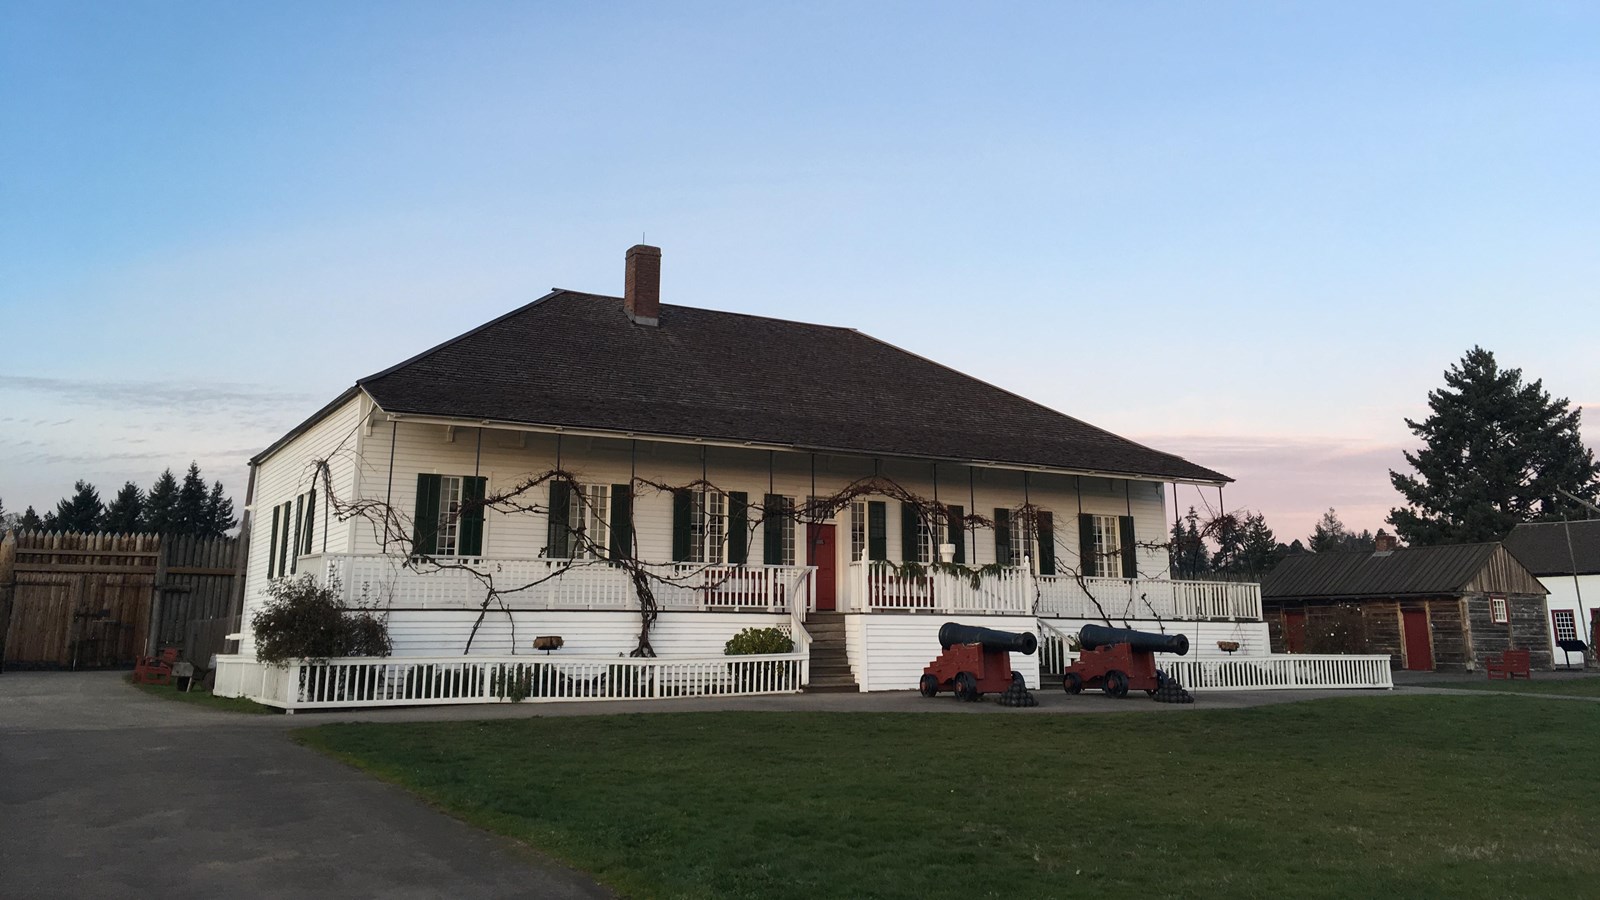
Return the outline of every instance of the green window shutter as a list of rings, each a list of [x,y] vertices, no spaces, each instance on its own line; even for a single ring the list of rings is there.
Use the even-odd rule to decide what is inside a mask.
[[[615,559],[630,559],[633,555],[632,493],[630,484],[611,485],[610,530],[610,558]]]
[[[1095,557],[1094,518],[1092,514],[1079,513],[1080,574],[1084,577],[1098,577],[1099,569]]]
[[[919,561],[918,534],[918,511],[913,504],[901,502],[902,561],[914,563]]]
[[[728,492],[729,523],[728,528],[728,563],[735,565],[745,565],[748,561],[749,528],[748,515],[748,492]]]
[[[773,494],[765,494],[763,500],[763,564],[768,565],[780,565],[782,561],[782,540],[784,507],[781,496]]]
[[[676,562],[686,562],[690,559],[692,500],[691,492],[686,489],[673,490],[672,560]]]
[[[868,559],[882,561],[887,560],[887,522],[886,503],[882,501],[867,501],[868,533]]]
[[[463,478],[462,505],[458,526],[458,553],[463,556],[482,556],[482,551],[484,524],[484,510],[482,503],[486,496],[486,478],[481,476]]]
[[[1055,575],[1055,545],[1053,529],[1053,518],[1052,513],[1041,511],[1036,514],[1037,529],[1039,574],[1044,575]]]
[[[313,550],[313,540],[315,525],[315,510],[317,495],[314,487],[308,495],[302,552],[310,554]]]
[[[432,556],[437,550],[437,532],[442,482],[442,476],[434,474],[418,474],[415,510],[412,555],[419,556]]]
[[[290,542],[290,514],[293,504],[289,501],[285,501],[282,505],[283,530],[281,542],[277,545],[278,561],[278,571],[280,575],[288,574],[288,549]]]
[[[300,537],[302,533],[304,509],[304,494],[295,497],[294,506],[294,517],[295,527],[292,538],[286,534],[285,539],[286,548],[292,544],[293,552],[289,553],[289,570],[291,574],[297,572],[297,561],[301,551],[301,542]]]
[[[948,541],[954,545],[953,561],[957,564],[966,564],[965,524],[964,507],[956,505],[947,507],[948,514],[947,523]]]
[[[550,494],[548,508],[546,554],[548,558],[568,558],[572,555],[571,514],[571,486],[568,482],[560,480],[551,480],[550,485]]]
[[[1137,551],[1133,516],[1119,516],[1120,539],[1122,559],[1122,578],[1137,578]]]
[[[1011,517],[1009,509],[998,508],[994,509],[995,560],[998,565],[1007,566],[1015,564],[1011,557]]]
[[[267,559],[268,564],[267,577],[272,579],[276,574],[276,550],[278,542],[280,510],[277,506],[273,507],[272,524]]]

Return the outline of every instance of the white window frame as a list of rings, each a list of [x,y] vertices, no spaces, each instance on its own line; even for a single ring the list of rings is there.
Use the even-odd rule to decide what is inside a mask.
[[[850,559],[852,563],[860,562],[866,557],[868,538],[867,505],[865,500],[855,499],[850,502]]]
[[[780,550],[780,565],[787,566],[794,566],[796,562],[795,498],[780,495],[778,499],[779,506]]]
[[[916,519],[917,562],[922,565],[929,565],[934,559],[934,534],[930,532],[927,517],[919,509]],[[943,530],[939,527],[938,532]]]
[[[1491,596],[1489,600],[1491,620],[1494,624],[1509,624],[1509,611],[1507,598],[1503,596]]]
[[[604,559],[609,557],[610,511],[610,484],[580,484],[569,496],[568,522],[576,529],[580,529],[585,539],[574,548],[574,558],[587,559]]]
[[[1125,578],[1123,555],[1120,543],[1120,517],[1115,515],[1102,515],[1096,514],[1092,516],[1093,528],[1093,544],[1095,556],[1094,563],[1097,577],[1112,578]],[[1101,568],[1114,568],[1116,574],[1102,573]]]
[[[727,496],[723,493],[702,488],[691,492],[690,541],[690,563],[717,565],[723,564],[726,558],[727,520]]]
[[[464,477],[444,475],[440,480],[440,497],[434,551],[434,556],[456,556],[459,546],[459,525],[464,486]]]
[[[1555,640],[1575,640],[1579,639],[1576,614],[1574,610],[1562,609],[1552,609],[1551,613],[1552,619],[1552,629]],[[1564,627],[1562,620],[1564,616],[1565,620]]]

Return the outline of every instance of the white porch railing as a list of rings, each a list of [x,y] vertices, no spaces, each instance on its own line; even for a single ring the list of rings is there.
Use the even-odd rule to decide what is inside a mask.
[[[247,697],[259,703],[289,710],[424,705],[648,699],[697,696],[739,696],[798,692],[810,675],[806,653],[768,655],[646,658],[559,656],[396,658],[343,658],[274,666],[239,655],[218,658],[218,695]]]
[[[1103,615],[1115,619],[1262,619],[1259,584],[1242,582],[1179,581],[1164,579],[1077,578],[1072,576],[1036,576],[1039,596],[1039,614],[1053,617],[1097,619]]]
[[[1164,620],[1261,619],[1260,585],[1254,583],[1177,581],[1162,579],[1121,579],[1034,575],[1025,567],[1010,567],[980,576],[976,582],[964,575],[926,566],[922,575],[903,575],[898,567],[879,562],[866,561],[849,564],[844,607],[855,612],[900,610],[976,614],[1036,614],[1059,618],[1159,619]]]
[[[329,577],[337,578],[348,603],[422,609],[474,609],[482,603],[490,586],[501,592],[501,599],[513,609],[620,610],[639,608],[634,587],[626,571],[599,560],[469,558],[442,558],[408,567],[402,557],[379,554],[330,554],[301,556],[299,569],[326,584]],[[814,607],[813,581],[815,566],[718,566],[695,564],[649,565],[652,589],[661,609],[786,612],[795,603]]]
[[[1275,689],[1358,688],[1393,689],[1390,655],[1331,655],[1275,654],[1268,656],[1207,660],[1161,658],[1158,665],[1176,678],[1186,688],[1192,690],[1271,690]]]

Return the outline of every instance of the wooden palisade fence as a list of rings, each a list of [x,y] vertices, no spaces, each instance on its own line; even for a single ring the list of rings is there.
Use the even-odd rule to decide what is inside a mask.
[[[160,646],[179,646],[182,657],[204,664],[212,653],[222,652],[222,636],[236,629],[233,619],[241,550],[238,540],[133,534],[9,532],[0,541],[0,665],[19,668],[102,668],[131,666],[136,657]]]

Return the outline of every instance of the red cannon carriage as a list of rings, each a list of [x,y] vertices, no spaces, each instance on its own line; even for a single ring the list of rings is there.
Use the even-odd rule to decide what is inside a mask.
[[[1166,652],[1181,656],[1188,652],[1188,639],[1182,634],[1169,635],[1086,624],[1079,632],[1080,656],[1063,673],[1063,689],[1070,694],[1076,694],[1087,688],[1101,688],[1109,697],[1125,697],[1130,690],[1143,690],[1152,696],[1165,684],[1166,676],[1156,668],[1154,653]]]
[[[939,641],[944,651],[926,667],[918,685],[923,697],[934,697],[942,690],[952,691],[959,700],[976,701],[985,693],[1006,691],[1015,684],[1025,691],[1025,677],[1010,667],[1009,654],[1014,651],[1030,655],[1037,651],[1037,637],[1029,632],[1016,633],[946,622],[939,630]]]

